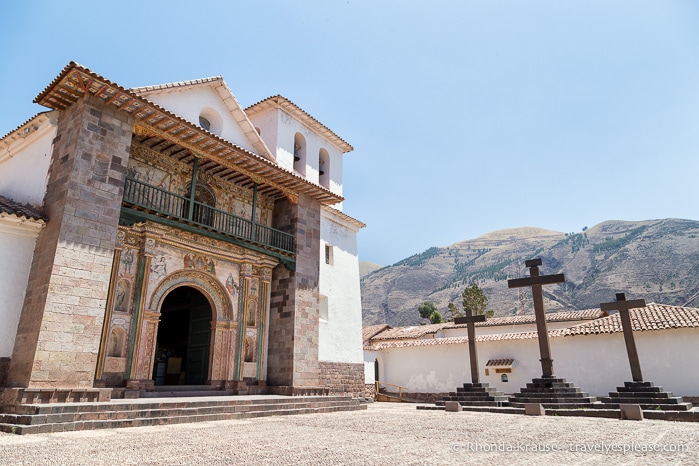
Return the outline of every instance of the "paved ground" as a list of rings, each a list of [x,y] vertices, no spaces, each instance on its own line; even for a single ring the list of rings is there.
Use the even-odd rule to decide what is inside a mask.
[[[699,464],[699,423],[684,423],[665,421],[622,421],[596,418],[546,417],[469,412],[451,413],[415,409],[414,405],[403,404],[371,403],[366,411],[262,418],[177,425],[20,436],[0,433],[0,464],[25,465],[63,464],[90,465],[160,465],[241,464],[294,465],[343,464],[391,465],[470,464],[501,465],[514,464],[534,465],[583,464]]]

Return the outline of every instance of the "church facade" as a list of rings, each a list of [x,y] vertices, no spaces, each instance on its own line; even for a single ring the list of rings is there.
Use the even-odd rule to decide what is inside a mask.
[[[364,224],[342,212],[342,157],[354,148],[287,98],[275,95],[243,110],[222,77],[127,89],[76,63],[70,63],[35,101],[49,108],[0,140],[4,150],[0,160],[0,251],[14,266],[3,272],[14,280],[2,290],[8,301],[1,311],[4,326],[0,356],[5,400],[10,402],[27,390],[49,393],[79,391],[100,393],[102,397],[134,396],[169,385],[207,386],[237,394],[317,392],[363,395],[364,387],[361,334],[361,311],[356,235]]]

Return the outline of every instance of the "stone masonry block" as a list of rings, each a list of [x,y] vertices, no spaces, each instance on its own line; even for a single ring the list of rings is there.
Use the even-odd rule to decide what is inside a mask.
[[[644,420],[643,412],[640,405],[630,404],[620,404],[620,416],[622,420]]]

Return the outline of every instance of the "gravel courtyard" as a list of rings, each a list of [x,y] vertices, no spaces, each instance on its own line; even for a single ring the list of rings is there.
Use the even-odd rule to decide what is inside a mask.
[[[255,419],[21,436],[0,433],[0,464],[25,465],[200,465],[257,464],[274,465],[363,464],[372,465],[477,464],[496,465],[519,464],[531,465],[588,464],[699,464],[699,424],[664,421],[622,421],[598,418],[538,417],[504,414],[416,410],[414,405],[404,404],[371,403],[366,411],[259,418]]]

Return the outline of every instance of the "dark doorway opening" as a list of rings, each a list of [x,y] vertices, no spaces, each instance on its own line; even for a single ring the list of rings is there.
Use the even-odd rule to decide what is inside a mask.
[[[211,321],[212,317],[211,307],[205,296],[196,289],[187,286],[177,288],[169,293],[163,302],[161,309],[161,317],[158,327],[157,342],[153,378],[156,385],[202,385],[207,382],[208,372]]]

